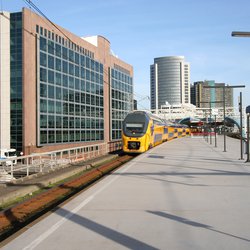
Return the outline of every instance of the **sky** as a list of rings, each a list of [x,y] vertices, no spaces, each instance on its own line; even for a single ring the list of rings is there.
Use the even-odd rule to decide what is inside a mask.
[[[232,31],[250,31],[250,0],[136,0],[73,0],[69,1],[63,0],[31,0],[35,5],[53,22],[63,27],[78,36],[87,36],[102,35],[110,41],[112,51],[122,60],[133,66],[134,70],[134,91],[138,104],[139,109],[150,109],[149,95],[150,97],[150,65],[154,63],[154,58],[166,56],[184,56],[186,62],[190,63],[191,84],[196,81],[213,80],[218,83],[225,83],[233,86],[238,85],[245,85],[245,88],[234,88],[234,105],[238,107],[238,96],[242,90],[243,106],[250,106],[250,38],[237,38],[231,36]],[[30,8],[24,0],[1,0],[1,10],[12,12],[20,11],[22,7]]]

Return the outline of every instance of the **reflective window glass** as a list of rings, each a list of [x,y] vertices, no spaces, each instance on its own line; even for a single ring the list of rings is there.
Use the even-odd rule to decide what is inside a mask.
[[[52,99],[56,98],[55,97],[55,90],[54,86],[49,85],[48,88],[48,97]]]
[[[48,82],[50,83],[54,83],[54,71],[48,70]]]
[[[62,84],[61,75],[60,73],[56,73],[55,76],[55,81],[56,85],[61,85]]]
[[[40,68],[40,81],[47,82],[47,70],[43,68]]]
[[[49,131],[48,135],[49,143],[55,143],[55,133],[52,129],[52,131]]]
[[[60,116],[56,116],[56,128],[62,128],[62,117]]]
[[[40,65],[45,66],[43,67],[47,67],[47,55],[44,53],[40,52]]]
[[[60,102],[56,102],[56,112],[57,114],[61,114],[62,112],[62,103]]]
[[[68,49],[64,47],[62,47],[62,51],[63,59],[68,60]]]
[[[40,128],[47,128],[47,115],[40,115]]]
[[[48,140],[47,142],[47,131],[40,131],[40,140],[41,144],[47,144]]]
[[[45,38],[41,37],[40,38],[40,48],[41,50],[46,52],[47,50],[47,40]]]
[[[56,56],[61,57],[62,54],[61,49],[62,51],[61,45],[57,44],[56,45]]]
[[[56,58],[56,69],[57,71],[61,71],[62,70],[61,59]]]
[[[42,83],[40,85],[40,96],[43,97],[47,97],[47,85]]]
[[[55,128],[55,117],[50,115],[48,117],[48,127],[51,128]]]
[[[45,99],[40,99],[40,111],[46,113],[47,111],[47,100]]]
[[[58,143],[62,142],[62,131],[56,131],[56,142]]]
[[[68,137],[68,131],[63,131],[63,142],[68,142],[69,138]]]
[[[67,74],[68,74],[68,62],[64,61],[63,62],[63,72]]]
[[[54,69],[54,57],[49,55],[48,58],[48,66],[50,69]]]
[[[63,128],[68,128],[69,127],[68,122],[68,117],[64,116],[63,119]]]
[[[62,89],[60,87],[56,87],[56,99],[61,100],[62,98]]]
[[[63,85],[64,87],[68,87],[68,76],[67,75],[63,75]]]
[[[54,101],[50,100],[48,102],[48,112],[50,113],[54,113],[55,112]]]
[[[54,54],[55,49],[54,46],[54,42],[49,40],[48,41],[48,53],[53,54]]]

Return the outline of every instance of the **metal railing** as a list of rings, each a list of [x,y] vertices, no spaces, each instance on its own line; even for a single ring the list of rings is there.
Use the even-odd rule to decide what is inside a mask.
[[[102,143],[93,145],[71,148],[62,150],[54,151],[43,153],[38,153],[25,156],[14,157],[2,160],[0,160],[0,183],[4,183],[12,181],[32,175],[39,173],[47,173],[53,170],[67,166],[67,165],[76,163],[80,161],[82,162],[105,155],[113,151],[117,150],[121,148],[121,141],[114,141],[116,142]],[[16,164],[13,163],[16,162]]]

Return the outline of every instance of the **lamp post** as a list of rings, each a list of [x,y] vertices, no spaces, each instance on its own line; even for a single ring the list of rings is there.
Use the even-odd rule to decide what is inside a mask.
[[[249,119],[250,107],[249,105],[246,109],[247,117],[247,160],[246,162],[250,161],[249,160]],[[249,38],[250,36],[250,32],[246,31],[232,31],[231,36],[234,37],[245,37]],[[242,146],[242,115],[242,100],[240,100],[240,104],[241,104],[240,108],[241,110],[240,115],[241,115],[240,119],[241,125],[240,124],[241,128],[241,148]],[[243,159],[243,155],[242,148],[241,149],[241,159]],[[241,92],[240,94],[242,94]]]
[[[210,101],[210,119],[209,117],[210,121],[210,144],[212,144],[212,126],[211,122],[213,121],[211,121],[212,119],[211,115],[212,117],[211,103]]]
[[[223,152],[226,152],[226,135],[225,126],[226,128],[225,123],[226,111],[225,94],[225,89],[232,88],[243,88],[246,86],[244,85],[240,85],[228,86],[225,85],[221,86],[203,86],[203,88],[223,88],[223,127],[224,143],[224,148]]]
[[[242,92],[240,92],[239,103],[240,120],[240,132],[239,130],[240,134],[240,146],[241,152],[240,159],[243,160],[243,131],[242,126],[243,128],[242,123]]]
[[[224,152],[226,152],[226,131],[225,126],[226,128],[225,123],[225,116],[226,118],[225,113],[226,106],[225,103],[225,86],[224,84],[223,91],[223,128],[224,142]]]
[[[240,31],[233,31],[231,34],[232,37],[250,37],[250,32]]]
[[[247,158],[246,162],[250,162],[250,155],[249,157],[250,151],[249,153],[250,149],[250,145],[249,141],[250,133],[250,123],[249,125],[250,121],[249,123],[250,113],[250,106],[248,106],[246,107],[247,121]]]
[[[216,132],[217,128],[216,121],[217,123],[216,118],[216,114],[215,116],[215,126],[214,130],[215,136],[215,147],[217,147],[217,134],[216,136],[217,130]]]

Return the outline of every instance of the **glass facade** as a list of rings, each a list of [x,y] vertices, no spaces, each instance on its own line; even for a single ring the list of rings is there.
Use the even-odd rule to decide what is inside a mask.
[[[132,110],[133,110],[133,86],[132,77],[130,77],[128,73],[124,71],[124,72],[119,69],[113,68],[115,69],[111,69],[111,96],[112,108],[111,125],[112,127],[111,140],[119,140],[121,139],[121,135],[122,123],[126,115]]]
[[[103,140],[104,138],[103,82],[103,65],[92,58],[93,56],[90,51],[86,56],[86,51],[73,43],[69,42],[45,29],[37,26],[38,38],[38,59],[39,75],[37,92],[38,90],[38,144],[41,145],[95,141]]]
[[[151,72],[150,70],[151,77],[150,81],[151,89],[151,109],[161,109],[161,107],[167,104],[173,105],[177,105],[183,103],[189,103],[190,97],[190,91],[189,89],[190,81],[189,77],[190,73],[189,64],[184,62],[184,56],[168,56],[164,57],[154,58],[154,63],[151,67]],[[155,86],[157,81],[157,90]]]
[[[36,112],[36,146],[41,146],[82,142],[94,142],[104,140],[104,65],[95,59],[94,53],[51,31],[41,26],[36,25],[36,61],[36,86],[36,101],[37,105]],[[10,13],[10,48],[11,84],[11,147],[16,148],[20,152],[24,150],[23,139],[23,46],[23,12]],[[116,64],[110,70],[109,78],[110,90],[110,140],[121,140],[121,134],[122,122],[127,114],[133,109],[133,85],[132,78],[129,71]]]
[[[10,80],[11,91],[10,95],[11,101],[11,148],[15,148],[18,152],[22,151],[22,126],[23,122],[22,113],[22,91],[23,93],[22,86],[22,11],[17,13],[11,13],[10,16],[10,67],[11,71]]]

